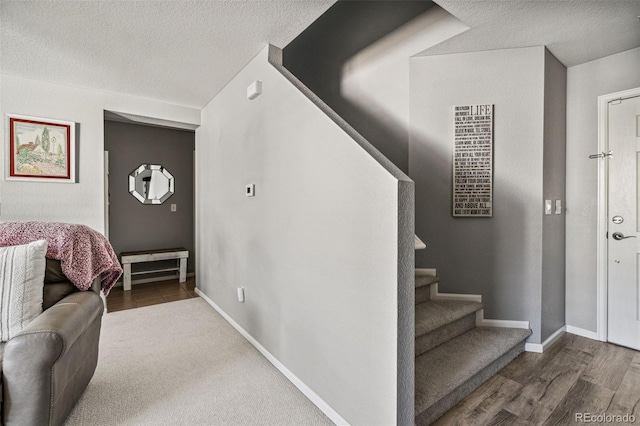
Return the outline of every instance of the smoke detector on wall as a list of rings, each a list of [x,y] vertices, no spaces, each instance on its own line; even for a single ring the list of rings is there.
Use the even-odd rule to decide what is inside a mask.
[[[262,94],[262,82],[261,80],[257,80],[247,87],[247,97],[250,101],[255,99]]]

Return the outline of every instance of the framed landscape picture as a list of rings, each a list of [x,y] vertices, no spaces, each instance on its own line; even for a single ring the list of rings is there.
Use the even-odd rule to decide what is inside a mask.
[[[9,156],[7,180],[17,180],[62,182],[75,183],[75,122],[7,114],[9,122]]]

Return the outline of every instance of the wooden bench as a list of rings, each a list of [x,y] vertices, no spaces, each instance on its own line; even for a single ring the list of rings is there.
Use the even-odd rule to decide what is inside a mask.
[[[171,248],[173,249],[149,250],[145,251],[125,252],[121,252],[121,259],[123,266],[123,286],[125,291],[131,290],[131,276],[135,275],[162,272],[171,271],[179,271],[179,282],[186,282],[187,262],[189,255],[189,251],[184,248]],[[131,272],[131,265],[134,263],[159,261],[177,259],[180,265],[172,268],[153,269],[135,272]]]

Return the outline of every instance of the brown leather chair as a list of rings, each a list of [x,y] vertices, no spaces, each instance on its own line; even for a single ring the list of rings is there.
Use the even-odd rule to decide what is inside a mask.
[[[62,425],[91,379],[97,365],[99,337],[104,304],[100,296],[100,276],[95,279],[90,290],[80,291],[70,283],[62,272],[58,261],[48,259],[43,294],[43,313],[30,323],[17,335],[5,343],[0,343],[0,385],[1,421],[5,426],[20,425]]]

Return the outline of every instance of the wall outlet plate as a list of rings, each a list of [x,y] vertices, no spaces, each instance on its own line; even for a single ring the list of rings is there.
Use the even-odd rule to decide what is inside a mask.
[[[562,214],[562,201],[560,200],[555,200],[555,214],[558,215]]]
[[[245,186],[245,196],[248,197],[254,197],[255,195],[255,185],[253,184],[249,184]]]

